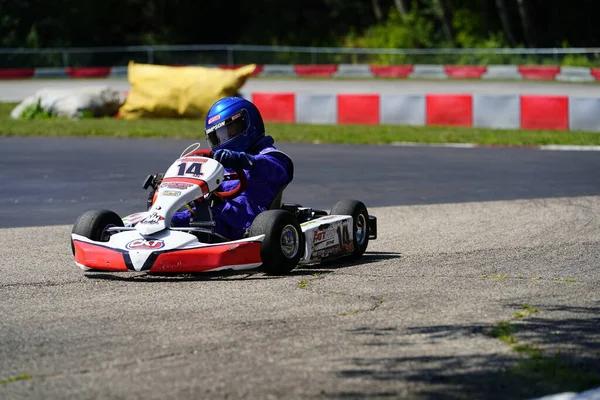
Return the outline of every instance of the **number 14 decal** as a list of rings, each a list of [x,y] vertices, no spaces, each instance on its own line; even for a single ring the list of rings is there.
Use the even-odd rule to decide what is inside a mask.
[[[337,234],[340,244],[348,244],[352,242],[350,238],[348,225],[345,222],[342,227],[338,226],[337,229]]]
[[[202,164],[200,163],[191,163],[188,168],[187,163],[180,163],[178,171],[178,175],[182,175],[189,174],[196,176],[202,175],[201,174],[201,170]]]

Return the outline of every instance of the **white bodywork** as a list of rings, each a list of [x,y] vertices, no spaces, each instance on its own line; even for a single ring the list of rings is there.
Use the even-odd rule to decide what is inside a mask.
[[[302,223],[301,228],[305,237],[305,249],[304,254],[299,263],[302,264],[308,264],[315,263],[327,258],[349,253],[353,251],[353,222],[351,216],[335,215],[329,215],[320,217],[316,219]]]
[[[198,156],[187,156],[178,159],[168,169],[158,190],[157,200],[148,211],[127,216],[124,220],[130,226],[134,225],[141,236],[150,235],[163,230],[170,226],[171,220],[175,212],[186,204],[207,194],[216,189],[224,180],[224,168],[220,163],[210,158]]]
[[[113,249],[119,250],[129,255],[132,264],[135,271],[143,271],[149,257],[157,250],[181,250],[222,246],[222,243],[214,244],[203,243],[198,241],[196,236],[185,232],[173,230],[166,230],[155,234],[150,238],[142,238],[136,230],[129,230],[111,236],[108,242],[103,242],[102,244]],[[234,265],[228,265],[210,270],[230,269],[241,270],[259,267],[261,263],[252,263],[254,264]],[[253,241],[263,241],[264,235],[234,241],[228,242],[228,245],[235,246],[236,244]],[[72,234],[72,238],[79,241],[94,244],[99,244],[83,236]],[[84,265],[77,263],[78,266],[85,270],[90,269]]]

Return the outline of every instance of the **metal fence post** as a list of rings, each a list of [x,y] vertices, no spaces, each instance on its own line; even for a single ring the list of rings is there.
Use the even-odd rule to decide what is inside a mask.
[[[232,47],[227,46],[227,64],[229,65],[233,65],[234,61],[234,56]]]
[[[65,68],[69,66],[69,54],[68,50],[63,50],[62,53],[62,59],[63,67],[65,67]]]
[[[147,58],[148,64],[154,64],[154,52],[153,48],[148,48],[147,53]]]

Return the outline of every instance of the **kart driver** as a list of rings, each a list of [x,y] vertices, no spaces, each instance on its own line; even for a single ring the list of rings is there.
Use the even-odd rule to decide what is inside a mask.
[[[262,117],[258,109],[251,101],[238,97],[228,97],[219,100],[213,104],[208,113],[205,126],[206,139],[213,153],[213,158],[221,163],[230,173],[232,169],[243,169],[247,176],[247,188],[238,196],[212,206],[211,210],[215,224],[215,232],[232,240],[241,239],[256,216],[267,209],[283,187],[291,182],[294,170],[293,163],[289,157],[274,146],[274,139],[266,134]],[[193,210],[184,210],[176,213],[171,221],[174,227],[184,227],[189,225]],[[220,191],[228,191],[233,189],[239,184],[236,180],[222,182]]]

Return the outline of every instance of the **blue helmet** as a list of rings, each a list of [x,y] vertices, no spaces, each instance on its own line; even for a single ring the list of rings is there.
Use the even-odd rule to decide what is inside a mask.
[[[256,106],[248,100],[238,97],[227,97],[219,100],[213,104],[208,113],[205,126],[206,139],[210,146],[211,150],[228,149],[235,151],[246,151],[258,140],[265,135],[265,129],[262,117]]]

